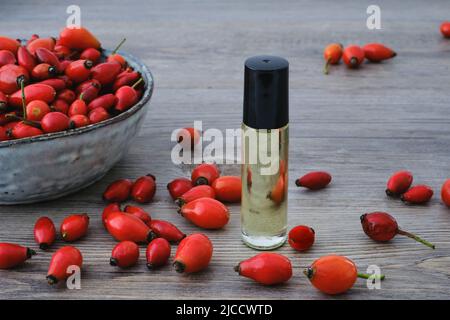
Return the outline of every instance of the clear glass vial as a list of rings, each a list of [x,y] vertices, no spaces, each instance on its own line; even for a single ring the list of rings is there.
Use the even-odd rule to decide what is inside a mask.
[[[268,56],[257,56],[247,59],[245,66],[244,97],[244,112],[242,128],[242,165],[241,169],[242,185],[241,216],[241,230],[244,243],[253,248],[260,250],[268,250],[276,248],[284,244],[287,234],[287,202],[289,135],[288,118],[288,89],[288,61],[280,57]]]

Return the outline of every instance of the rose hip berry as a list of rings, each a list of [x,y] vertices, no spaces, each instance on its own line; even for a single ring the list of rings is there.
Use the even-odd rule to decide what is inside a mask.
[[[36,222],[34,228],[34,237],[36,242],[42,250],[46,250],[53,244],[56,237],[56,231],[55,226],[53,222],[50,218],[46,217],[40,217]]]
[[[48,113],[42,118],[41,123],[42,128],[44,132],[48,133],[57,132],[65,130],[69,128],[70,123],[69,117],[63,113],[59,112],[52,112]]]
[[[121,179],[115,181],[109,185],[103,194],[103,199],[107,201],[114,202],[122,202],[128,199],[130,195],[132,187],[133,187],[133,182],[128,179]]]
[[[23,138],[36,136],[44,134],[43,133],[43,131],[35,127],[29,125],[23,122],[18,122],[11,130],[11,136],[16,139],[20,139]]]
[[[380,43],[371,43],[363,46],[362,48],[364,52],[365,58],[372,62],[380,62],[394,57],[397,55],[396,52]]]
[[[122,67],[119,63],[115,62],[105,62],[99,64],[92,68],[90,73],[92,78],[100,82],[101,85],[104,86],[112,83],[120,72]]]
[[[211,185],[215,179],[216,179],[220,176],[220,172],[218,168],[215,164],[211,164],[203,163],[194,168],[191,175],[191,181],[192,181],[194,185],[205,185],[203,184]]]
[[[204,270],[209,265],[213,252],[213,246],[210,240],[206,235],[200,233],[196,233],[188,236],[181,241],[177,249],[174,259],[173,268],[179,273],[195,273]]]
[[[427,203],[431,199],[433,195],[433,191],[429,186],[423,185],[417,185],[412,187],[406,192],[401,196],[401,200],[408,203],[413,204],[422,204]]]
[[[59,44],[67,47],[71,49],[79,50],[83,50],[89,48],[100,49],[100,43],[95,36],[92,35],[89,30],[83,27],[72,28],[70,27],[66,27],[61,31],[59,39]]]
[[[86,126],[90,124],[89,118],[87,116],[79,114],[80,115],[74,115],[70,117],[69,122],[69,127],[72,128],[80,128]]]
[[[274,285],[286,282],[292,277],[292,266],[290,260],[286,257],[282,255],[274,253],[261,253],[253,257],[239,263],[234,269],[240,275],[252,279],[257,282],[264,285]]]
[[[20,46],[20,43],[16,40],[8,37],[2,36],[0,36],[0,49],[2,50],[6,50],[10,51],[15,54]]]
[[[9,243],[0,243],[0,269],[9,269],[17,266],[21,264],[31,257],[37,253],[32,249],[15,244]]]
[[[89,60],[85,60],[81,59],[79,60],[74,61],[67,66],[65,70],[65,75],[69,77],[69,79],[76,83],[80,83],[90,78],[91,70],[90,70],[93,66],[93,62]]]
[[[124,210],[125,212],[133,215],[137,217],[142,220],[142,221],[148,225],[151,221],[152,220],[150,214],[141,208],[136,206],[128,205],[124,207]]]
[[[47,280],[50,285],[56,284],[60,281],[65,280],[69,275],[69,267],[75,266],[82,267],[83,258],[81,252],[76,248],[72,246],[64,246],[56,251],[52,256],[47,274]]]
[[[55,46],[55,39],[51,37],[47,37],[49,38],[38,38],[32,41],[27,43],[26,47],[29,52],[33,55],[35,56],[36,54],[37,49],[41,48],[45,48],[51,51],[53,51],[53,50]]]
[[[346,47],[343,52],[343,60],[346,65],[350,68],[357,68],[361,65],[365,58],[364,50],[360,47],[355,45],[351,45],[347,47]]]
[[[294,249],[298,251],[305,251],[309,249],[313,245],[315,238],[315,231],[311,228],[307,226],[300,225],[295,227],[289,232],[288,239],[289,245]]]
[[[180,207],[187,203],[188,203],[200,198],[215,198],[215,192],[213,188],[211,186],[207,185],[199,185],[192,188],[182,195],[175,200],[175,203]]]
[[[442,34],[445,38],[450,38],[450,22],[448,21],[444,22],[443,22],[440,27],[440,30]]]
[[[93,123],[98,123],[108,119],[111,117],[109,113],[103,108],[102,107],[98,107],[89,112],[88,116],[90,123],[95,124]]]
[[[102,222],[105,228],[106,228],[106,220],[110,213],[117,212],[121,212],[120,203],[114,202],[109,204],[103,209],[102,216]]]
[[[299,187],[303,187],[307,188],[311,190],[319,190],[324,188],[331,182],[332,178],[331,174],[327,172],[323,171],[315,171],[306,174],[295,181],[295,184]]]
[[[70,106],[68,112],[68,116],[70,117],[76,115],[87,115],[88,109],[88,108],[85,102],[81,99],[76,99]]]
[[[137,217],[133,215],[121,212],[113,212],[107,215],[105,223],[108,231],[117,241],[132,241],[138,243],[145,243],[150,241],[153,239],[153,235],[150,229],[142,220]]]
[[[147,225],[150,227],[153,238],[163,238],[172,243],[177,243],[187,236],[181,231],[173,224],[167,221],[161,220],[153,220]]]
[[[90,102],[87,108],[91,111],[96,108],[102,108],[106,110],[109,110],[116,104],[117,100],[116,96],[112,94],[106,94],[96,98]]]
[[[121,268],[125,268],[130,267],[134,265],[138,262],[139,254],[139,249],[138,245],[134,242],[130,241],[122,241],[113,248],[110,260],[110,266],[117,266]]]
[[[156,191],[156,185],[155,181],[156,179],[153,175],[149,174],[137,179],[134,183],[131,190],[131,197],[136,201],[140,203],[146,203],[150,202],[153,198]]]
[[[57,70],[55,66],[52,66],[46,63],[42,63],[37,65],[33,68],[33,69],[31,73],[33,78],[37,80],[44,80],[48,79],[57,75]]]
[[[242,182],[240,177],[236,176],[221,176],[214,180],[212,184],[212,188],[214,189],[216,199],[223,202],[233,203],[237,203],[241,201],[242,186]]]
[[[413,181],[413,176],[411,172],[407,171],[399,171],[395,173],[389,178],[389,179],[387,183],[386,194],[389,196],[399,196],[406,192],[410,187]]]
[[[366,279],[372,275],[358,273],[357,268],[353,261],[345,257],[336,255],[328,255],[320,258],[313,262],[311,266],[304,270],[304,274],[308,277],[312,285],[322,292],[327,294],[334,295],[343,293],[352,288],[358,277]],[[380,275],[378,279],[382,280],[385,278],[384,275]]]
[[[71,215],[65,218],[61,224],[60,228],[60,232],[63,239],[68,242],[76,241],[86,235],[88,229],[89,223],[89,216],[86,214],[74,214],[76,215]]]
[[[389,214],[385,212],[373,212],[371,213],[366,213],[360,217],[362,227],[367,236],[376,241],[382,242],[386,242],[394,238],[397,234],[409,237],[435,250],[435,246],[427,241],[422,239],[414,234],[399,229],[397,222],[394,217]]]
[[[51,110],[47,103],[41,100],[34,100],[29,103],[26,107],[27,116],[27,120],[36,121],[41,121],[43,117],[47,114],[51,112]]]
[[[80,59],[89,60],[93,62],[93,63],[97,63],[100,59],[101,58],[101,54],[100,51],[94,48],[86,48],[80,55]]]
[[[199,198],[184,205],[179,209],[179,213],[185,218],[197,226],[206,229],[219,229],[223,227],[228,223],[230,216],[228,208],[223,204],[215,199],[209,198]]]
[[[37,100],[41,100],[47,103],[51,103],[54,99],[56,95],[56,92],[54,88],[45,84],[38,83],[34,84],[28,85],[24,88],[25,99],[25,103],[27,104],[32,101]],[[9,104],[14,107],[22,107],[22,93],[20,89],[12,94],[9,98]]]
[[[447,180],[446,180],[442,187],[441,192],[441,197],[443,202],[446,206],[450,207],[450,179],[449,179]]]
[[[188,128],[184,128],[180,130],[177,134],[177,142],[180,143],[186,138],[189,142],[190,140],[190,145],[191,149],[199,142],[200,138],[200,133],[197,129],[190,127]]]
[[[146,250],[147,268],[151,269],[165,265],[168,261],[170,257],[171,249],[170,243],[166,239],[162,238],[158,238],[151,241],[148,245]]]
[[[116,102],[114,109],[120,112],[126,111],[127,110],[139,100],[136,90],[132,87],[128,86],[122,86],[115,92]]]
[[[178,178],[173,180],[167,184],[167,188],[173,200],[175,200],[191,189],[193,187],[192,184],[191,180],[190,180],[186,178]]]
[[[29,72],[31,73],[31,72],[36,65],[36,60],[34,56],[30,54],[28,50],[24,47],[19,47],[17,54],[17,60],[19,65],[23,67]]]
[[[0,50],[0,67],[10,64],[14,64],[16,63],[16,59],[14,54],[11,52],[7,50]]]
[[[328,74],[329,72],[329,66],[333,64],[338,64],[342,56],[343,52],[343,48],[342,44],[338,43],[334,43],[327,45],[325,49],[324,50],[324,59],[326,63],[323,70],[324,74]]]

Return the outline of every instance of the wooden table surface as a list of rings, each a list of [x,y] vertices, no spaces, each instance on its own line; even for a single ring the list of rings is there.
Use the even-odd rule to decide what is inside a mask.
[[[103,180],[79,193],[54,201],[39,204],[1,207],[0,240],[35,247],[32,230],[38,216],[49,215],[57,224],[69,213],[88,212],[92,218],[88,236],[75,244],[82,252],[85,260],[80,290],[50,287],[44,279],[52,252],[41,252],[20,268],[0,272],[0,298],[55,299],[237,299],[329,299],[312,287],[302,273],[302,267],[323,255],[334,253],[349,256],[363,271],[371,264],[379,265],[387,277],[380,290],[367,290],[364,281],[359,281],[349,293],[334,298],[341,299],[448,299],[450,292],[450,211],[439,201],[440,188],[444,180],[450,177],[450,135],[449,96],[450,42],[443,39],[439,32],[440,22],[449,18],[450,2],[443,0],[428,2],[418,0],[398,1],[376,1],[381,8],[382,30],[366,29],[366,9],[373,1],[240,1],[110,1],[107,6],[81,0],[82,23],[96,34],[106,48],[112,48],[125,36],[127,41],[123,49],[143,59],[153,72],[156,85],[149,112],[139,137],[132,141],[129,153]],[[239,228],[239,205],[230,206],[231,220],[224,230],[204,232],[212,239],[215,251],[211,265],[205,272],[188,276],[176,274],[169,265],[153,272],[146,269],[142,247],[139,265],[125,271],[110,267],[108,262],[111,250],[115,243],[102,227],[100,216],[104,204],[100,194],[111,181],[124,177],[133,178],[149,172],[157,176],[158,191],[155,200],[145,207],[155,217],[172,221],[188,234],[198,230],[178,215],[165,187],[172,178],[187,175],[187,170],[171,163],[170,153],[174,143],[170,141],[170,133],[176,128],[192,125],[194,120],[203,120],[203,128],[238,128],[242,119],[243,63],[247,57],[264,53],[280,55],[290,60],[290,126],[291,132],[289,180],[289,227],[301,224],[311,225],[317,232],[316,244],[306,253],[296,253],[287,245],[276,251],[288,256],[294,264],[294,276],[285,286],[263,287],[236,275],[232,268],[236,263],[257,253],[241,244]],[[67,1],[16,1],[1,1],[0,33],[14,37],[25,37],[31,34],[56,35],[65,22]],[[343,66],[333,67],[329,76],[322,75],[322,50],[326,44],[337,41],[344,44],[382,42],[394,48],[399,54],[394,60],[379,64],[365,64],[358,70],[348,70]],[[399,237],[387,244],[374,243],[361,231],[359,215],[376,209],[391,212],[403,228],[417,233],[437,245],[434,251],[405,237]],[[415,182],[429,184],[435,191],[435,198],[426,206],[408,206],[384,196],[387,177],[398,169],[410,169],[415,175]],[[333,173],[333,184],[321,192],[306,192],[295,187],[294,178],[316,168]],[[226,173],[239,173],[236,165],[223,168]],[[63,245],[59,240],[55,247]]]

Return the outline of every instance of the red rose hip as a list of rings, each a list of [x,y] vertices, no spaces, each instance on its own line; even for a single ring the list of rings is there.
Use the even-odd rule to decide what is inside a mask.
[[[216,179],[220,176],[220,172],[218,168],[215,164],[211,164],[203,163],[194,168],[191,175],[191,179],[194,185],[205,185],[203,184],[211,185],[215,179]]]
[[[148,225],[154,238],[163,238],[172,243],[177,243],[187,236],[181,231],[173,224],[167,221],[161,220],[152,220]]]
[[[193,187],[192,184],[191,180],[190,180],[186,178],[177,178],[168,183],[167,188],[173,200],[175,200],[191,189]]]
[[[127,213],[119,212],[111,212],[107,217],[105,222],[108,232],[118,241],[132,241],[138,243],[145,243],[150,241],[153,239],[153,235],[150,229],[142,220],[135,216]]]
[[[290,260],[286,257],[282,255],[274,253],[261,253],[257,255],[241,262],[233,269],[240,274],[239,275],[252,279],[257,282],[264,285],[274,285],[286,282],[292,277],[292,266]]]
[[[103,194],[103,199],[107,201],[114,202],[122,202],[128,199],[130,195],[133,184],[131,180],[125,179],[121,179],[115,181],[109,185]]]
[[[76,215],[71,215],[65,218],[61,224],[60,228],[60,232],[63,239],[68,242],[76,241],[86,235],[88,229],[89,223],[89,216],[86,214],[74,214]]]
[[[148,245],[146,251],[147,267],[150,269],[162,266],[166,264],[169,260],[171,251],[171,247],[169,243],[166,239],[162,238],[158,238],[151,241]]]
[[[209,198],[199,198],[184,205],[179,209],[179,213],[185,218],[197,226],[206,229],[219,229],[223,227],[228,223],[230,216],[228,208],[223,204],[215,199]]]
[[[311,228],[307,226],[300,225],[293,228],[289,233],[288,238],[288,242],[290,246],[294,249],[298,251],[305,251],[309,249],[313,245],[315,238],[315,231]]]
[[[396,52],[382,44],[378,43],[371,43],[364,45],[362,48],[364,52],[365,58],[372,62],[380,62],[389,59],[393,58],[397,55]]]
[[[444,22],[443,22],[440,27],[440,30],[442,34],[445,38],[450,38],[450,22],[448,21]]]
[[[182,195],[175,200],[175,203],[180,207],[187,203],[188,203],[200,198],[215,198],[215,192],[213,188],[211,186],[207,185],[199,185],[192,188]]]
[[[401,200],[408,203],[413,204],[423,204],[429,202],[433,195],[433,191],[429,186],[423,185],[416,185],[411,188],[401,196]]]
[[[233,203],[237,203],[241,201],[242,186],[242,182],[240,177],[236,176],[221,176],[214,180],[212,184],[212,188],[214,189],[216,199],[223,202]]]
[[[0,269],[10,269],[17,266],[21,264],[31,257],[37,253],[32,249],[15,244],[9,243],[0,243]]]
[[[42,118],[41,123],[42,128],[44,132],[49,133],[63,131],[69,128],[70,122],[68,115],[67,117],[64,113],[58,112],[52,112],[48,113]]]
[[[371,213],[366,213],[360,217],[362,227],[367,236],[376,241],[382,242],[386,242],[394,238],[397,234],[406,236],[411,238],[435,250],[435,246],[427,241],[422,239],[414,234],[399,229],[397,222],[394,217],[389,214],[385,212],[373,212]]]
[[[134,242],[130,241],[122,241],[113,248],[110,260],[110,266],[117,266],[121,268],[125,268],[130,267],[136,264],[138,260],[139,256],[139,249],[138,245]]]
[[[442,187],[441,192],[441,197],[443,202],[446,206],[450,207],[450,179],[449,179],[447,180],[446,180]]]
[[[133,215],[137,217],[142,220],[142,221],[148,225],[151,221],[152,220],[150,214],[141,208],[136,206],[128,205],[124,207],[124,210],[125,212]]]
[[[399,196],[407,191],[410,187],[413,181],[413,176],[411,172],[407,171],[399,171],[395,173],[389,178],[389,179],[387,183],[386,194],[389,196]]]
[[[65,280],[69,275],[69,267],[77,266],[77,267],[81,268],[83,259],[80,251],[76,248],[72,246],[64,246],[56,251],[52,256],[47,274],[47,280],[50,285],[56,284],[60,281]]]
[[[175,270],[179,273],[194,273],[206,269],[210,262],[213,252],[213,245],[206,235],[200,233],[196,233],[188,236],[181,241],[177,249],[175,256],[173,265]]]
[[[346,65],[350,68],[357,68],[361,65],[365,58],[364,50],[360,47],[355,45],[351,45],[347,47],[346,47],[343,52],[343,60]]]
[[[156,185],[154,175],[148,174],[137,179],[134,183],[131,190],[131,197],[136,201],[140,203],[146,203],[150,202],[153,198],[156,191]]]
[[[307,188],[311,190],[317,190],[325,188],[331,181],[332,180],[332,176],[327,172],[323,171],[315,171],[307,174],[296,180],[295,182],[298,187],[303,187]]]
[[[42,250],[46,250],[53,244],[56,237],[56,231],[55,226],[53,222],[50,218],[46,217],[40,217],[36,222],[34,228],[34,237],[36,242]]]

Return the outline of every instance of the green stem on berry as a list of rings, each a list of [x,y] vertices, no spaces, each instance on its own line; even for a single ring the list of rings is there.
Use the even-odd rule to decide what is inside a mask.
[[[331,59],[328,59],[326,62],[325,66],[324,67],[323,72],[325,75],[329,74],[329,68],[331,61]]]
[[[369,274],[363,273],[359,273],[356,275],[360,278],[366,279],[370,279],[374,280],[376,279],[383,280],[385,279],[385,275],[383,274],[378,275],[376,274]]]
[[[135,89],[137,85],[139,85],[143,80],[142,76],[139,80],[132,85],[132,88]]]
[[[121,41],[112,52],[111,55],[112,55],[116,54],[118,50],[123,44],[126,40],[126,38],[123,38]]]
[[[26,121],[27,118],[26,105],[25,93],[24,88],[24,79],[21,79],[20,82],[21,87],[22,103],[23,113],[23,117]]]
[[[397,232],[398,234],[406,236],[415,240],[433,249],[435,249],[435,245],[413,234],[406,231],[400,230],[400,228]]]

